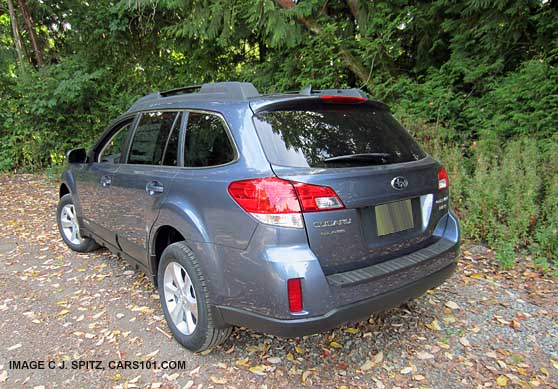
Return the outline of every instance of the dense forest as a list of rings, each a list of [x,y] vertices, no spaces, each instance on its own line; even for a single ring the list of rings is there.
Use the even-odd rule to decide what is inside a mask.
[[[0,100],[0,171],[60,171],[66,150],[78,145],[90,145],[107,124],[138,97],[152,91],[212,81],[237,80],[252,81],[261,92],[296,90],[311,84],[315,87],[358,87],[390,105],[393,112],[433,155],[441,159],[450,171],[453,205],[461,218],[465,238],[487,244],[496,250],[498,261],[504,267],[512,267],[517,257],[532,261],[538,270],[558,273],[558,0],[434,0],[428,1],[294,0],[0,0]]]

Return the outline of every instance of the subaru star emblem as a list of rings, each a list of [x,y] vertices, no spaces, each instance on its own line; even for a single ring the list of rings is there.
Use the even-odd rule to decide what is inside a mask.
[[[394,177],[391,181],[391,185],[394,189],[398,190],[402,190],[408,187],[408,182],[406,178],[402,176],[396,176],[398,177]]]

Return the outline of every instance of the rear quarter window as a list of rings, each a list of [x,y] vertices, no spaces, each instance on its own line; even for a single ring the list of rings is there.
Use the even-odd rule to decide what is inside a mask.
[[[272,164],[293,167],[338,167],[378,165],[408,162],[423,159],[426,155],[408,132],[391,114],[388,110],[371,104],[323,106],[325,104],[316,104],[313,106],[291,109],[258,112],[254,117],[254,122],[266,155]]]
[[[235,151],[224,124],[221,118],[216,115],[207,113],[189,112],[185,136],[184,159],[184,167],[211,167],[223,165],[234,161],[235,157]]]

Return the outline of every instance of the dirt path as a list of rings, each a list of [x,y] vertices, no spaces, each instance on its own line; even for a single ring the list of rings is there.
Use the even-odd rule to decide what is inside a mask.
[[[558,387],[558,300],[556,279],[541,276],[529,268],[522,267],[512,272],[498,273],[491,267],[493,254],[481,247],[465,246],[458,272],[445,285],[402,307],[329,332],[300,339],[286,340],[238,328],[224,345],[204,355],[190,354],[170,338],[155,291],[146,278],[104,249],[88,255],[76,254],[65,247],[58,235],[55,223],[57,185],[38,176],[24,175],[11,176],[3,175],[0,181],[0,387],[100,387],[165,387],[178,388],[219,386],[236,387],[314,386],[327,387],[427,387],[448,388],[493,386]],[[44,369],[10,369],[9,361],[44,361]],[[83,362],[101,361],[101,369],[72,369],[72,363]],[[126,360],[137,362],[139,369],[109,368],[111,364]],[[175,363],[179,369],[161,368],[164,362]]]

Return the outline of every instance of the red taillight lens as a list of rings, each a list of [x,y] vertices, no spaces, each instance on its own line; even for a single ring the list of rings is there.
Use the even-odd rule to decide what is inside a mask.
[[[254,179],[232,182],[228,189],[229,193],[242,208],[249,213],[268,214],[277,214],[300,213],[300,205],[295,191],[291,183],[288,181],[277,178],[264,178],[260,179]]]
[[[440,190],[447,189],[449,186],[449,180],[448,175],[444,167],[442,167],[438,173],[438,189]]]
[[[328,95],[324,95],[319,98],[325,102],[334,103],[342,103],[349,104],[362,103],[368,100],[364,97],[344,96]]]
[[[340,209],[344,208],[344,205],[333,189],[327,187],[301,183],[292,183],[295,189],[301,204],[303,212],[316,212],[320,211]]]
[[[300,277],[295,279],[288,279],[288,288],[289,310],[292,312],[302,312],[303,308],[302,294],[301,281]]]
[[[247,212],[263,223],[285,227],[304,228],[302,212],[313,212],[340,209],[344,208],[343,203],[334,191],[328,187],[292,182],[275,177],[233,181],[229,186],[228,190],[233,199]]]

